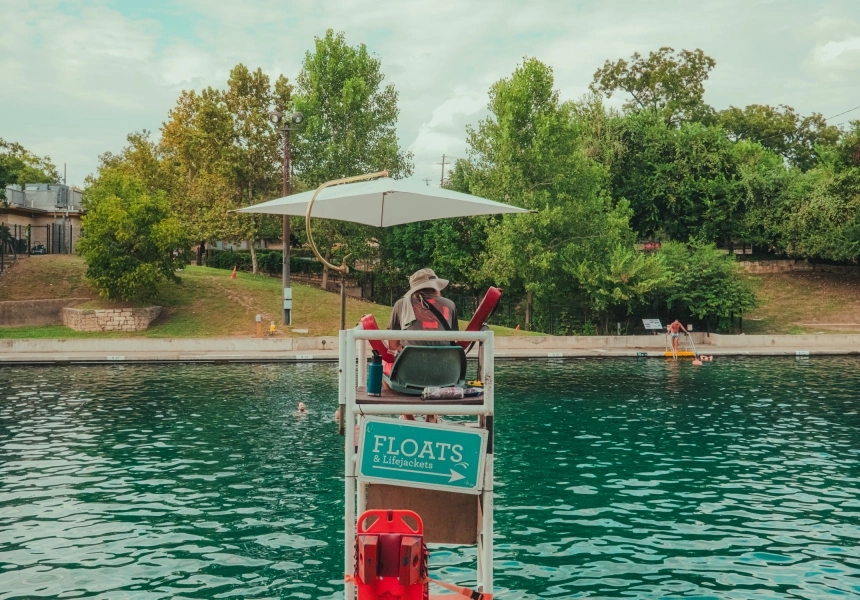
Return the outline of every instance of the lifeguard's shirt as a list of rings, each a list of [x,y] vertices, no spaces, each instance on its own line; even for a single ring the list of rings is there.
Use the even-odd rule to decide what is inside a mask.
[[[452,331],[459,331],[459,325],[456,310],[456,306],[452,300],[438,296],[425,296],[422,303],[422,295],[415,293],[410,298],[416,319],[407,327],[405,331],[446,331],[439,320],[429,309],[424,306],[423,302],[431,303],[436,309],[447,321]],[[388,325],[388,329],[397,331],[402,329],[400,321],[401,307],[406,298],[400,298],[394,305]],[[448,346],[451,342],[438,342],[401,340],[402,345],[423,345],[432,346],[437,345]]]

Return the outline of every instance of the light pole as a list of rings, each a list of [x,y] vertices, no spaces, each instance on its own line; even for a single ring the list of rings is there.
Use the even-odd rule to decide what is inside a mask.
[[[290,133],[293,127],[303,124],[304,118],[303,114],[295,111],[287,118],[280,112],[274,111],[269,114],[269,119],[276,127],[280,127],[284,135],[283,168],[283,177],[282,192],[284,197],[291,195],[290,164]],[[282,219],[283,258],[282,271],[283,303],[283,325],[292,325],[292,292],[290,280],[290,224],[289,215],[284,215]]]

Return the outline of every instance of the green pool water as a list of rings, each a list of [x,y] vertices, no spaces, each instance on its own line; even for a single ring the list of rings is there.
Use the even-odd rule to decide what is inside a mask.
[[[498,598],[860,598],[860,359],[847,358],[781,359],[777,358],[719,359],[702,367],[653,359],[498,362],[497,367],[497,533],[495,563]],[[0,598],[73,597],[126,598],[342,598],[342,442],[331,421],[336,395],[336,366],[325,364],[294,365],[53,367],[49,368],[0,367]],[[433,549],[430,566],[437,577],[466,584],[474,579],[474,549],[445,547]],[[308,404],[310,415],[296,415],[298,401]]]

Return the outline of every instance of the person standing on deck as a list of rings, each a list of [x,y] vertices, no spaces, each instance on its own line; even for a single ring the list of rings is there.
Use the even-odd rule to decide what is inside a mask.
[[[688,334],[688,332],[677,318],[671,324],[667,325],[667,333],[671,338],[672,349],[673,355],[677,356],[680,331]]]

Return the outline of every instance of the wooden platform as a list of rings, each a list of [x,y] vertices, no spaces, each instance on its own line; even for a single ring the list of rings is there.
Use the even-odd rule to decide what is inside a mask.
[[[421,516],[424,526],[424,535],[426,543],[465,544],[476,544],[479,527],[479,496],[434,490],[379,484],[367,484],[367,509],[387,509],[391,508],[412,510]]]

